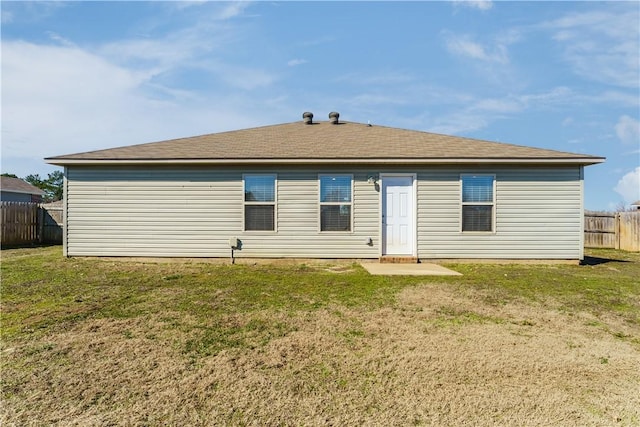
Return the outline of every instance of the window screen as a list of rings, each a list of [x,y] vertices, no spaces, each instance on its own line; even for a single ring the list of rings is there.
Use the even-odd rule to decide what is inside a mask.
[[[492,231],[492,206],[482,206],[468,205],[462,207],[462,231]]]
[[[489,232],[493,231],[494,206],[495,204],[494,185],[495,177],[492,175],[461,175],[462,195],[462,206],[461,225],[462,231]]]
[[[349,175],[323,175],[319,177],[320,185],[320,231],[351,231],[352,213],[352,177]]]
[[[275,176],[269,175],[245,175],[245,202],[275,202]]]
[[[244,227],[245,231],[275,231],[275,183],[276,179],[275,175],[244,175]]]
[[[493,184],[494,176],[479,176],[463,175],[462,178],[463,191],[462,195],[463,203],[480,202],[493,204]]]

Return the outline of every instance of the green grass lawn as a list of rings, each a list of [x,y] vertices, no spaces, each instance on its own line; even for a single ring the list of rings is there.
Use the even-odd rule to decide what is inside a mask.
[[[566,310],[584,310],[596,314],[607,313],[623,317],[630,323],[640,323],[640,254],[613,250],[587,250],[587,265],[485,264],[450,264],[446,266],[461,273],[463,277],[397,277],[371,276],[357,264],[338,266],[311,264],[287,265],[221,265],[193,262],[133,262],[125,260],[66,258],[61,256],[59,246],[46,248],[6,250],[2,252],[2,336],[4,340],[36,333],[45,333],[50,328],[67,328],[88,317],[136,317],[152,312],[165,311],[177,316],[183,312],[206,322],[220,316],[270,309],[289,311],[312,310],[335,304],[350,306],[375,307],[394,304],[394,295],[404,287],[427,283],[444,284],[460,292],[476,292],[488,303],[500,304],[516,299],[544,302],[551,300]]]
[[[395,345],[416,358],[416,366],[424,366],[423,353],[417,353],[425,339],[443,339],[441,346],[449,345],[446,336],[454,326],[458,344],[466,347],[485,333],[504,334],[526,345],[543,336],[554,337],[543,319],[561,317],[563,322],[578,322],[580,332],[561,331],[572,358],[592,357],[595,370],[615,358],[612,353],[585,353],[589,334],[598,334],[603,343],[610,339],[624,347],[624,360],[632,360],[640,350],[640,254],[609,250],[588,250],[586,265],[520,264],[447,264],[463,277],[370,276],[359,264],[310,262],[306,264],[271,263],[226,265],[193,261],[160,262],[62,257],[60,247],[2,250],[1,329],[3,419],[10,424],[38,424],[32,417],[50,417],[43,424],[110,424],[153,425],[181,423],[206,425],[213,413],[227,424],[247,424],[258,418],[280,424],[323,424],[314,418],[306,418],[304,402],[293,403],[300,392],[305,398],[323,397],[306,403],[340,425],[341,421],[405,423],[397,408],[380,401],[369,405],[327,409],[337,401],[359,395],[362,402],[388,392],[410,397],[404,372],[388,373],[381,359],[387,350],[392,361]],[[265,399],[276,399],[279,416],[257,402],[235,398],[231,380],[219,379],[213,389],[202,389],[187,402],[164,396],[176,386],[175,367],[200,375],[213,363],[227,367],[236,375],[269,375],[282,400],[269,394]],[[140,376],[122,397],[118,381],[101,383],[99,375],[83,387],[83,370],[106,363],[105,372],[130,364]],[[593,415],[593,426],[610,416],[586,386],[575,399],[586,401],[575,413]],[[124,413],[138,413],[137,405],[147,401],[149,393],[175,411],[153,419],[154,409],[144,417],[124,419]],[[285,352],[293,361],[289,372],[285,362],[274,372],[266,355],[292,340],[298,340]],[[407,325],[415,326],[414,345],[403,339],[403,332],[381,331],[387,321],[400,331]],[[640,415],[621,406],[619,417],[630,425],[640,422]],[[424,411],[413,415],[413,424],[438,423]],[[146,357],[157,361],[150,368],[131,355],[144,348]],[[523,407],[512,411],[530,411],[537,402],[518,395]],[[246,386],[254,395],[262,393],[264,378]],[[160,371],[164,372],[153,386],[145,384],[144,377]],[[502,422],[517,422],[516,413],[504,408]],[[59,400],[41,397],[57,387]],[[457,424],[451,413],[440,421]],[[476,414],[478,425],[487,424],[485,416]],[[578,417],[572,421],[589,425],[590,419]],[[108,346],[111,352],[88,350]],[[395,343],[387,349],[381,343],[391,340]],[[100,390],[89,392],[95,384],[102,384]],[[304,385],[297,384],[296,378],[306,378]],[[95,332],[104,330],[103,342]],[[194,408],[187,415],[181,408]],[[349,359],[336,362],[345,353]],[[73,414],[68,419],[57,413]]]
[[[43,333],[50,328],[66,328],[89,317],[131,318],[154,312],[169,312],[173,315],[187,314],[205,322],[220,316],[271,309],[290,311],[319,309],[333,303],[363,306],[378,306],[391,303],[395,292],[405,286],[418,283],[416,279],[373,277],[358,265],[343,265],[336,267],[329,265],[226,265],[192,262],[132,262],[125,259],[115,260],[63,258],[58,247],[3,251],[2,266],[2,335],[4,339],[36,333]]]

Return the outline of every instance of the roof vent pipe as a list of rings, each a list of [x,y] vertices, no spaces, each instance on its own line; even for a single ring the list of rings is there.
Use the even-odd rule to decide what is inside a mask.
[[[329,119],[331,124],[338,124],[339,114],[338,112],[330,112],[329,115]]]
[[[312,124],[313,114],[314,113],[308,112],[304,112],[302,116],[305,124]]]

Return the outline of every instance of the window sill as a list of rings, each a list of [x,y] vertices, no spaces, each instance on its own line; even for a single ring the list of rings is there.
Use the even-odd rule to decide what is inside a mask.
[[[494,231],[460,231],[459,234],[464,235],[495,235],[498,234]]]

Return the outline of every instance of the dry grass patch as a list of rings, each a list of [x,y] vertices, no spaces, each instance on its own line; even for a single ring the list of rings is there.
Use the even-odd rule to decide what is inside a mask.
[[[464,278],[372,278],[355,266],[333,270],[332,266],[244,266],[117,264],[98,261],[59,261],[85,274],[77,287],[69,275],[63,292],[45,298],[26,286],[21,294],[20,283],[36,282],[53,290],[45,279],[35,278],[22,262],[4,270],[15,283],[3,288],[3,318],[11,328],[2,341],[2,425],[328,425],[640,425],[640,325],[630,308],[639,301],[629,284],[640,260],[607,266],[619,269],[612,290],[596,281],[606,264],[590,268],[570,267],[578,282],[586,279],[598,295],[618,295],[599,304],[587,294],[562,293],[554,286],[545,292],[543,284],[535,282],[538,292],[518,291],[516,282],[503,279],[505,272],[531,280],[532,269],[495,266],[495,287],[473,282],[468,272]],[[29,298],[38,300],[55,322],[32,321],[23,311],[44,317],[44,313],[28,305]],[[74,318],[74,307],[90,302],[93,308]],[[45,253],[39,255],[52,270],[58,264]],[[14,319],[25,319],[26,329],[13,325]],[[548,280],[555,270],[544,269],[541,274]],[[72,299],[83,289],[81,303]],[[7,302],[12,310],[4,315]]]
[[[260,318],[287,325],[287,333],[265,340],[250,333],[242,335],[246,345],[232,345],[211,355],[193,358],[183,345],[192,335],[176,333],[170,322],[149,318],[119,320],[95,319],[48,337],[46,341],[28,342],[4,354],[12,368],[4,373],[15,385],[5,384],[5,421],[16,425],[41,424],[76,425],[207,425],[215,421],[222,424],[349,425],[373,424],[460,425],[635,425],[639,419],[640,356],[636,347],[597,328],[586,326],[582,316],[569,317],[554,311],[509,304],[491,311],[485,307],[478,313],[474,302],[428,285],[402,291],[398,306],[370,310],[336,307],[293,315],[269,312],[238,316],[232,322],[246,325]],[[442,311],[443,306],[478,314],[460,322]]]

